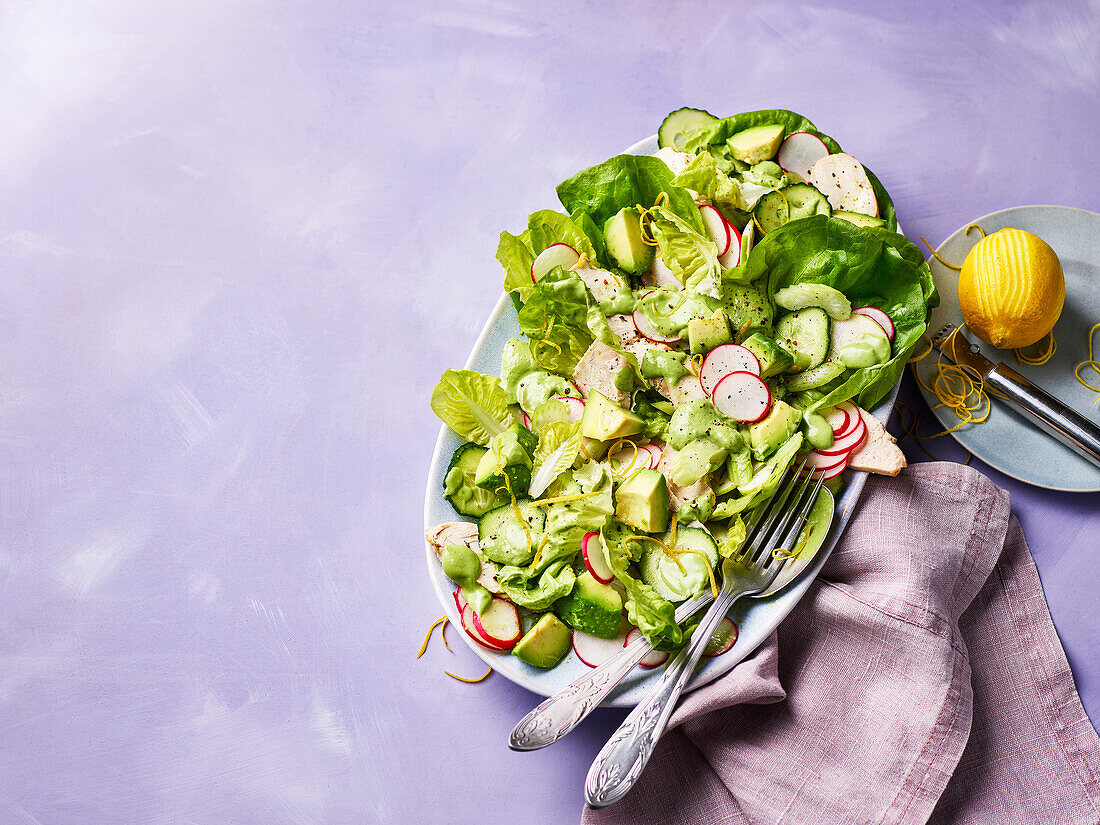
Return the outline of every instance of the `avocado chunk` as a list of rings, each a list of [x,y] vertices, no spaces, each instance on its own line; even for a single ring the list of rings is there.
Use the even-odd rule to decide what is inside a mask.
[[[640,211],[635,207],[625,207],[605,222],[603,229],[607,250],[618,266],[628,273],[639,274],[651,265],[654,255],[654,248],[643,241]]]
[[[513,655],[531,666],[543,668],[552,668],[562,660],[571,648],[572,635],[568,626],[552,613],[545,613],[527,632],[515,646],[512,651]]]
[[[778,124],[766,124],[749,128],[735,134],[727,140],[727,145],[735,158],[746,163],[754,164],[775,157],[785,136],[785,130],[783,126]]]
[[[749,438],[753,453],[757,460],[761,460],[780,446],[798,430],[801,420],[801,412],[783,401],[775,401],[768,415],[761,421],[749,426]]]
[[[581,431],[583,436],[600,441],[607,441],[641,433],[645,426],[641,418],[612,401],[596,390],[591,390],[581,419]]]
[[[664,531],[668,526],[669,495],[667,483],[664,476],[659,471],[644,469],[620,484],[614,495],[616,519],[638,530],[649,533]]]
[[[603,584],[596,580],[589,570],[577,577],[574,588],[569,595],[555,602],[554,608],[561,620],[575,629],[602,638],[614,638],[618,633],[623,605],[620,593],[608,584]]]
[[[742,341],[742,345],[751,351],[757,358],[760,364],[762,378],[767,378],[785,371],[793,365],[794,357],[788,350],[773,339],[761,333],[756,333]]]
[[[727,317],[720,309],[711,318],[691,319],[688,323],[689,348],[691,355],[705,353],[719,345],[732,342],[732,338]]]
[[[474,476],[474,482],[476,486],[497,492],[510,490],[511,494],[519,496],[526,493],[530,484],[534,450],[537,444],[537,436],[519,424],[514,424],[506,430],[492,437],[488,448],[479,461]]]

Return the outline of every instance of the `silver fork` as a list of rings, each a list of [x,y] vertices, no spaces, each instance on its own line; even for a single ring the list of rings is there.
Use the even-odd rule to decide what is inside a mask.
[[[737,556],[723,563],[723,586],[717,598],[694,632],[690,643],[677,654],[650,693],[631,713],[597,756],[587,775],[585,793],[588,804],[597,808],[613,804],[626,795],[646,765],[684,687],[691,677],[702,652],[717,626],[737,599],[761,593],[769,587],[788,560],[788,556],[779,556],[773,552],[780,547],[789,549],[795,541],[823,483],[823,476],[813,484],[813,473],[800,480],[797,470],[772,500],[765,518],[756,519],[758,527]]]

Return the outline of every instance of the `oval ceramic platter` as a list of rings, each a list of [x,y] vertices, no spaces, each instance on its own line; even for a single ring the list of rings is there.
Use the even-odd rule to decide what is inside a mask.
[[[1052,359],[1042,366],[1020,365],[1011,351],[999,350],[969,335],[990,361],[1005,363],[1092,421],[1100,423],[1100,409],[1096,404],[1098,395],[1075,380],[1074,368],[1088,357],[1088,330],[1100,320],[1100,214],[1070,207],[1037,205],[1016,207],[995,212],[966,223],[938,247],[937,254],[948,262],[960,264],[982,236],[976,229],[967,234],[966,227],[977,224],[988,234],[1010,226],[1025,230],[1042,238],[1054,249],[1061,262],[1066,280],[1065,307],[1053,331],[1058,347]],[[1021,481],[1055,491],[1100,492],[1100,469],[1046,434],[1001,403],[994,401],[987,421],[962,427],[951,434],[960,444],[991,467]],[[934,258],[929,263],[941,298],[940,305],[931,312],[930,335],[948,323],[963,325],[957,294],[959,274]],[[925,385],[934,380],[936,353],[915,364]],[[960,422],[951,409],[932,409],[946,430]],[[921,386],[921,393],[931,408],[939,401]],[[1085,377],[1100,378],[1086,369]]]
[[[737,641],[727,653],[703,661],[688,689],[699,687],[726,673],[763,643],[806,591],[832,551],[852,512],[866,480],[866,473],[849,471],[846,475],[847,483],[838,501],[830,530],[816,555],[796,560],[785,572],[776,586],[785,588],[764,599],[742,599],[728,614],[738,627]],[[430,546],[425,543],[428,570],[439,602],[469,648],[491,668],[516,684],[542,696],[550,696],[588,672],[589,668],[571,651],[559,665],[550,669],[534,668],[507,652],[492,651],[480,645],[463,632],[453,596],[454,585],[444,574],[440,563]],[[521,335],[514,308],[507,295],[503,295],[487,321],[464,367],[493,375],[498,372],[503,348],[507,340]],[[425,531],[445,522],[462,519],[442,495],[444,476],[450,455],[464,441],[444,425],[438,437],[428,476],[425,504]],[[637,667],[622,681],[603,704],[620,707],[631,707],[637,704],[662,672],[662,668],[647,670]],[[627,149],[628,154],[654,154],[657,149],[656,135]],[[898,393],[896,388],[874,413],[882,421],[887,421]]]

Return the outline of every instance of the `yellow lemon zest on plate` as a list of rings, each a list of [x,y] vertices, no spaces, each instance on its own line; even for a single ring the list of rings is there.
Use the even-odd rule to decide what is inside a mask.
[[[788,550],[784,548],[775,548],[772,553],[773,558],[777,560],[792,559],[797,558],[801,553],[805,547],[814,528],[814,524],[809,524],[795,550]],[[802,516],[801,520],[803,524],[807,524],[807,519]]]
[[[1028,350],[1033,350],[1039,346],[1043,339],[1028,347],[1016,348],[1013,352],[1018,362],[1023,365],[1038,366],[1045,364],[1052,358],[1057,349],[1057,343],[1052,331],[1043,337],[1048,340],[1045,350],[1039,351],[1034,355],[1029,354]]]
[[[933,258],[950,269],[961,272],[962,266],[953,264],[947,261],[940,256],[924,236],[919,236],[919,238],[928,248]]]
[[[913,356],[909,358],[908,363],[913,364],[922,360],[930,354],[934,349],[932,340],[923,332],[919,340],[923,341],[927,341],[928,347],[925,351],[918,355]]]
[[[1088,359],[1079,363],[1074,370],[1074,374],[1077,381],[1089,389],[1100,394],[1100,388],[1089,383],[1081,377],[1080,372],[1084,367],[1088,366],[1092,368],[1094,372],[1100,375],[1100,362],[1095,360],[1093,348],[1093,340],[1097,331],[1100,330],[1100,323],[1096,323],[1090,330],[1088,334]],[[1100,397],[1099,396],[1096,403],[1100,402]]]
[[[475,684],[483,681],[489,677],[492,673],[492,668],[489,668],[482,676],[475,678],[468,678],[457,675],[446,670],[443,671],[445,674],[458,681],[470,684]]]
[[[533,506],[540,507],[560,503],[566,503],[574,501],[583,500],[600,494],[604,492],[603,490],[596,490],[590,492],[558,496],[529,502]]]
[[[425,636],[422,644],[416,656],[416,659],[421,658],[426,651],[435,628],[441,625],[445,625],[448,621],[448,617],[442,616],[431,625]]]
[[[931,385],[925,382],[918,369],[914,367],[914,376],[920,386],[940,401],[931,409],[946,408],[953,410],[960,420],[959,424],[928,437],[935,438],[957,430],[968,424],[981,423],[988,419],[991,409],[991,401],[986,392],[981,377],[968,368],[956,364],[944,363],[942,351],[933,368],[936,372]],[[957,328],[952,334],[952,338],[958,332]]]

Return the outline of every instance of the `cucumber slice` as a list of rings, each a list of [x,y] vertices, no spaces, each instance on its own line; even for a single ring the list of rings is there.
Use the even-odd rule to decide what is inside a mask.
[[[874,228],[885,227],[886,223],[883,219],[859,213],[847,211],[836,211],[832,213],[833,217],[845,220],[858,226]]]
[[[670,113],[664,120],[658,130],[658,148],[670,147],[678,151],[683,151],[688,136],[693,133],[709,126],[718,121],[717,117],[704,110],[685,107]]]
[[[832,319],[845,320],[852,314],[851,304],[843,293],[826,284],[803,282],[778,290],[773,297],[774,302],[782,308],[791,311],[812,307],[819,307],[825,310]]]
[[[825,195],[809,184],[794,184],[782,190],[789,206],[790,220],[794,220],[820,214],[828,216],[832,214],[832,209]]]
[[[796,364],[806,370],[816,367],[824,362],[829,351],[830,337],[830,319],[825,311],[817,307],[808,307],[782,317],[777,324],[776,331],[780,342],[795,355]]]
[[[528,500],[518,502],[518,509],[527,528],[526,533],[517,515],[516,509],[509,503],[488,512],[480,519],[478,526],[478,539],[481,552],[486,558],[499,563],[521,566],[530,562],[543,535],[545,524],[545,512]],[[531,538],[530,545],[527,540],[528,532]]]
[[[787,389],[792,392],[798,392],[816,388],[824,385],[838,377],[844,372],[845,368],[841,363],[826,361],[819,366],[788,378],[786,382]]]
[[[448,499],[457,512],[463,515],[477,518],[507,502],[507,498],[493,491],[477,487],[474,481],[478,464],[482,456],[487,452],[486,448],[470,442],[460,445],[454,452],[444,478],[444,497]]]
[[[772,191],[761,197],[753,210],[753,218],[755,224],[762,234],[766,234],[787,223],[791,217],[790,207],[785,196],[782,191]]]
[[[702,592],[710,583],[708,570],[712,570],[718,561],[717,545],[706,531],[698,528],[683,527],[678,529],[676,549],[698,551],[701,555],[694,553],[683,553],[676,556],[684,570],[682,574],[675,559],[658,546],[648,548],[639,566],[642,580],[651,586],[664,598],[676,604]],[[667,533],[661,538],[667,544],[671,536]]]

